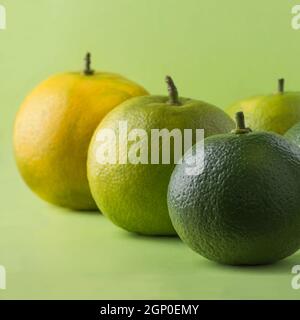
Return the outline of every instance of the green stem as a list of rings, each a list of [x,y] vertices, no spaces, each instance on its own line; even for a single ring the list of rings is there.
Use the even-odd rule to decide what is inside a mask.
[[[278,80],[278,92],[281,94],[285,93],[284,92],[285,83],[285,79],[282,78]]]
[[[175,85],[173,80],[170,76],[166,76],[166,80],[165,78],[167,84],[169,95],[169,103],[172,105],[177,105],[177,106],[181,105],[178,95],[178,91]]]
[[[91,54],[89,53],[87,53],[84,60],[85,60],[85,65],[84,74],[88,76],[92,75],[94,74],[94,70],[91,69]]]

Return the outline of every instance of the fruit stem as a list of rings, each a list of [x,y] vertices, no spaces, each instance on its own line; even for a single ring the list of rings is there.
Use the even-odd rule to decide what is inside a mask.
[[[237,112],[235,116],[237,129],[241,129],[242,130],[246,129],[245,125],[245,121],[244,114],[243,112]]]
[[[94,74],[94,70],[91,69],[91,54],[88,52],[86,55],[84,61],[85,59],[85,65],[84,74],[88,76],[92,75]]]
[[[242,134],[252,132],[252,130],[251,129],[246,127],[245,124],[245,119],[244,114],[241,110],[240,112],[237,112],[235,116],[236,124],[236,129],[232,131],[233,133],[238,134]]]
[[[286,79],[282,78],[278,80],[278,91],[281,95],[282,94],[284,93],[285,81],[285,80]]]
[[[169,103],[172,105],[177,105],[177,106],[181,105],[181,104],[178,98],[178,91],[175,85],[173,80],[170,76],[166,76],[165,80],[167,84],[169,95]]]

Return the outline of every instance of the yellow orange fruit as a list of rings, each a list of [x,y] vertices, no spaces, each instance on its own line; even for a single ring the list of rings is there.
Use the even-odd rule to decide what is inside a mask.
[[[106,72],[93,72],[90,67],[90,55],[88,54],[86,60],[86,69],[82,72],[73,72],[56,75],[51,77],[36,87],[23,103],[17,115],[14,130],[14,142],[15,156],[20,173],[27,184],[35,193],[48,202],[61,206],[79,210],[89,210],[97,208],[90,191],[87,178],[86,167],[87,152],[89,143],[95,129],[106,114],[122,102],[134,96],[140,96],[149,94],[144,88],[120,75]]]

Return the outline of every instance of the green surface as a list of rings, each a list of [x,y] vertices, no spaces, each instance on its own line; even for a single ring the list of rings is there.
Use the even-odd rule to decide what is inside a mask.
[[[291,29],[291,7],[298,1],[255,0],[251,1],[229,0],[224,3],[216,0],[63,0],[0,0],[7,10],[7,30],[0,32],[0,136],[1,142],[0,159],[1,163],[0,182],[0,264],[5,266],[7,271],[7,291],[0,291],[0,298],[225,298],[300,298],[300,292],[291,288],[291,266],[300,263],[299,253],[273,266],[253,268],[236,268],[220,266],[197,256],[177,239],[159,238],[144,238],[128,234],[110,224],[105,218],[96,214],[83,214],[70,212],[49,206],[34,196],[21,181],[15,167],[12,155],[11,136],[13,119],[20,103],[31,88],[52,73],[80,69],[83,56],[88,49],[92,52],[95,60],[94,67],[120,73],[142,84],[153,93],[165,93],[165,85],[162,80],[167,73],[171,74],[179,87],[181,95],[201,99],[224,107],[235,101],[253,94],[275,91],[275,79],[284,76],[287,80],[287,91],[300,89],[299,68],[300,46],[300,32]]]
[[[37,199],[20,181],[12,166],[6,163],[6,170],[1,178],[1,186],[6,186],[1,198],[0,261],[7,269],[7,291],[0,291],[0,299],[18,298],[37,299],[84,298],[98,299],[113,298],[135,299],[148,298],[209,299],[268,298],[288,298],[299,299],[300,292],[291,288],[292,277],[291,270],[292,266],[300,263],[300,253],[274,265],[262,267],[231,267],[219,265],[202,258],[187,247],[177,238],[152,238],[133,235],[114,226],[105,218],[96,213],[86,214],[85,215],[55,208]]]

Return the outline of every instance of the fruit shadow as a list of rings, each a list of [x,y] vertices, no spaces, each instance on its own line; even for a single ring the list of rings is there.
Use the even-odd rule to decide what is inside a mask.
[[[298,252],[291,256],[285,259],[279,261],[272,264],[262,265],[242,265],[238,266],[222,264],[207,260],[201,260],[201,266],[208,266],[208,263],[211,269],[227,271],[228,272],[235,272],[251,274],[256,274],[258,273],[271,275],[278,274],[290,274],[293,266],[296,265],[300,265],[300,250]]]
[[[80,209],[82,210],[68,208],[58,207],[54,205],[50,204],[48,204],[48,207],[51,208],[52,211],[55,211],[60,214],[73,215],[89,215],[93,216],[96,215],[103,216],[103,215],[100,210],[96,209],[94,210],[90,210]]]
[[[87,215],[92,215],[92,216],[96,215],[103,216],[103,214],[98,210],[97,209],[93,210],[79,210],[71,209],[67,209],[67,213],[68,212],[72,214]]]
[[[127,238],[139,241],[152,242],[175,242],[182,243],[180,239],[177,235],[154,235],[156,236],[149,235],[145,235],[137,233],[133,233],[129,232],[125,231],[127,232],[122,233],[122,236]]]

